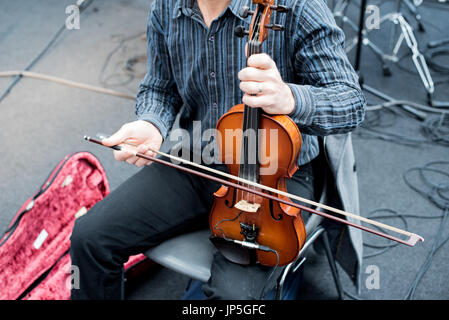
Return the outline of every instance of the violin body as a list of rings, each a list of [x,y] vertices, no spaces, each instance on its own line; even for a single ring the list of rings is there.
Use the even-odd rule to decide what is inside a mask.
[[[305,227],[299,209],[274,201],[237,190],[231,187],[222,186],[214,195],[215,201],[210,214],[209,223],[212,234],[216,237],[252,242],[271,248],[278,253],[279,259],[275,253],[254,249],[256,261],[266,266],[285,265],[291,262],[297,257],[306,237]],[[261,114],[259,124],[259,135],[258,142],[260,159],[258,160],[260,173],[267,170],[267,174],[261,174],[258,178],[259,183],[279,190],[286,191],[286,179],[291,178],[298,168],[297,160],[301,145],[301,135],[297,126],[287,115],[271,115]],[[244,120],[244,104],[236,105],[220,118],[216,128],[218,133],[217,143],[222,163],[226,163],[230,173],[235,176],[241,176],[242,132],[242,124]],[[247,210],[238,205],[241,201],[245,203],[257,204],[257,210]],[[272,134],[278,136],[274,140]]]

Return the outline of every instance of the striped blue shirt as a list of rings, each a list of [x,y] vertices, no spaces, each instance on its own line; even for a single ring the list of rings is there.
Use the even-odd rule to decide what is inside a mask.
[[[147,29],[148,47],[148,70],[137,95],[136,114],[138,119],[152,122],[166,139],[179,112],[181,127],[196,135],[194,121],[201,121],[201,131],[214,128],[219,118],[233,106],[240,103],[243,93],[239,88],[238,72],[246,66],[244,47],[248,37],[239,38],[234,35],[235,26],[242,25],[249,29],[251,16],[245,19],[239,16],[239,10],[244,4],[254,8],[250,0],[233,0],[225,11],[207,27],[195,0],[154,0],[150,10]],[[330,11],[323,0],[278,0],[277,4],[287,5],[291,10],[286,13],[274,12],[271,22],[285,26],[285,32],[270,31],[268,39],[264,42],[262,51],[270,55],[276,63],[282,77],[292,90],[297,105],[290,116],[298,126],[302,134],[303,142],[298,161],[300,165],[306,164],[319,154],[318,136],[345,133],[355,129],[364,119],[365,98],[359,86],[357,76],[348,60],[343,48],[344,34],[336,24]]]

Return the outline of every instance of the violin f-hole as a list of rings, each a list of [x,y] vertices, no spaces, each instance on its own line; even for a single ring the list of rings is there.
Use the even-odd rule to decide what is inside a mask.
[[[270,214],[273,219],[273,220],[277,221],[281,221],[283,217],[282,214],[283,213],[279,213],[277,217],[275,217],[274,210],[273,201],[271,200],[269,200],[269,204]]]
[[[233,208],[235,206],[236,196],[236,190],[234,187],[233,192],[233,194],[232,203],[230,204],[228,199],[227,198],[224,202],[226,207],[231,208]]]

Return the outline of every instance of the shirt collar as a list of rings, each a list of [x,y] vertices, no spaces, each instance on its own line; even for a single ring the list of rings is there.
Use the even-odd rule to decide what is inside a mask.
[[[177,0],[173,11],[173,19],[177,18],[183,13],[187,15],[187,11],[190,10],[193,6],[193,2],[197,0]],[[232,0],[228,8],[233,14],[242,20],[248,22],[248,18],[244,19],[239,14],[240,8],[245,5],[249,6],[250,5],[252,1],[250,0]]]
[[[247,18],[242,18],[239,13],[241,8],[244,6],[248,6],[251,8],[252,1],[250,0],[232,0],[228,8],[229,8],[234,15],[244,21],[247,21],[251,19],[251,15]]]
[[[177,0],[175,6],[174,5],[173,15],[173,19],[178,18],[181,14],[182,11],[186,6],[185,0]]]

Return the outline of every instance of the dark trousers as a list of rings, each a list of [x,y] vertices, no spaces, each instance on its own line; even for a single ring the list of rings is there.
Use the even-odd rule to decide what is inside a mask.
[[[85,215],[77,219],[71,238],[71,253],[72,264],[78,267],[80,276],[79,289],[72,289],[71,299],[124,299],[123,265],[131,255],[139,254],[171,237],[202,228],[208,228],[208,216],[214,200],[213,194],[220,187],[217,183],[154,163],[144,168],[121,185],[102,201],[98,203]],[[220,254],[216,254],[211,267],[211,278],[203,287],[204,292],[209,299],[259,299],[263,288],[267,291],[274,286],[281,268],[276,268],[270,278],[273,268],[259,265],[243,266],[228,261]],[[310,199],[314,199],[314,171],[310,163],[301,167],[292,179],[287,182],[288,192]]]

